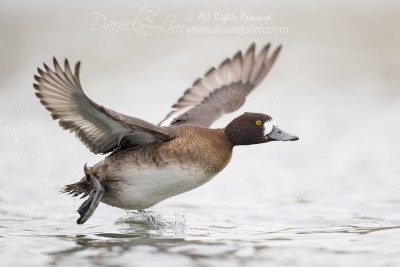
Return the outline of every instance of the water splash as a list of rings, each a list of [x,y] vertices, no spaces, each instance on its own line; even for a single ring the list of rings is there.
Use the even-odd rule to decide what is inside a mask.
[[[171,215],[163,214],[153,211],[124,211],[127,213],[125,215],[116,221],[116,224],[123,225],[125,230],[133,230],[137,232],[152,234],[164,235],[170,233],[175,235],[179,234],[183,234],[186,228],[186,222],[185,217],[183,213],[176,212]]]

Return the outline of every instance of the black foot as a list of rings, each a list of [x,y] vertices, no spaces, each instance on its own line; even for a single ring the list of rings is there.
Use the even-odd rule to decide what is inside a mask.
[[[104,187],[94,175],[90,174],[90,177],[93,188],[89,194],[89,198],[80,206],[77,212],[80,214],[80,218],[77,221],[78,224],[82,224],[86,222],[91,216],[92,215],[99,204],[103,196],[105,191]]]

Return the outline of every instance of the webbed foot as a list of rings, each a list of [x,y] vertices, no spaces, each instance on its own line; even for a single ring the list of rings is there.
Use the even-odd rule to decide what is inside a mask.
[[[86,222],[91,216],[94,212],[98,206],[105,192],[105,188],[93,174],[87,174],[85,175],[89,176],[92,184],[92,189],[89,194],[89,198],[81,205],[77,211],[80,215],[80,217],[77,221],[78,224],[82,224]]]

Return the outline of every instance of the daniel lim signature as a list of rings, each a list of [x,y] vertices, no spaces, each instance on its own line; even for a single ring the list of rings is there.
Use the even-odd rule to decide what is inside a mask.
[[[86,14],[85,21],[93,31],[99,31],[103,30],[108,32],[109,34],[113,35],[121,31],[133,31],[138,34],[143,35],[151,35],[158,32],[164,32],[175,35],[182,34],[185,25],[176,23],[176,17],[173,15],[169,15],[163,19],[161,23],[156,23],[156,18],[159,13],[159,8],[155,3],[150,3],[142,7],[134,19],[120,19],[108,20],[106,16],[99,12],[93,12]]]

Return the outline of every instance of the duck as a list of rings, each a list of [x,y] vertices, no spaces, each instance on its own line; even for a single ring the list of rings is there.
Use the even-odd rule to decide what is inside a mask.
[[[217,68],[213,67],[193,83],[178,100],[164,119],[157,125],[138,118],[122,114],[98,104],[90,99],[83,91],[80,80],[80,64],[78,60],[73,71],[68,60],[64,60],[64,67],[53,57],[53,69],[44,63],[42,68],[38,67],[34,85],[35,93],[41,103],[62,128],[71,132],[93,153],[106,155],[103,160],[92,166],[84,165],[84,177],[77,182],[64,187],[60,192],[88,198],[79,206],[77,224],[83,224],[92,216],[100,202],[122,209],[143,211],[164,200],[196,188],[208,182],[225,168],[231,159],[234,147],[266,143],[273,141],[297,141],[298,137],[281,130],[270,116],[263,113],[246,112],[232,120],[226,127],[216,129],[210,128],[213,123],[225,114],[236,111],[243,105],[248,94],[254,90],[264,79],[274,64],[281,50],[281,45],[271,51],[271,43],[267,44],[256,54],[256,43],[252,43],[245,52],[239,50],[233,57],[225,59]]]

